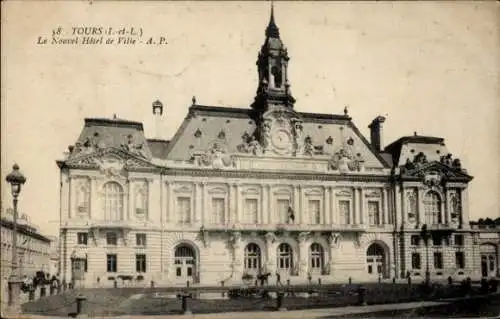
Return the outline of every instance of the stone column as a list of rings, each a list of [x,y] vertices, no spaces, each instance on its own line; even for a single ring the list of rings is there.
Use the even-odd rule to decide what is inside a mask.
[[[336,198],[335,189],[334,187],[330,187],[331,196],[330,197],[330,206],[331,212],[330,210],[331,220],[331,224],[334,225],[338,224],[338,212],[336,202]]]
[[[440,224],[446,224],[447,209],[448,205],[447,203],[448,201],[447,191],[445,188],[445,191],[443,193],[443,197],[441,200],[441,212],[440,216],[441,222]],[[444,257],[444,254],[443,255]]]
[[[234,222],[235,224],[239,224],[241,220],[241,214],[240,212],[242,208],[241,199],[240,189],[240,185],[236,183],[235,188],[235,206],[234,217]]]
[[[365,207],[364,188],[359,188],[359,211],[358,224],[364,225],[362,224],[367,224],[367,216],[365,216],[366,211],[365,208]]]
[[[260,223],[265,225],[266,224],[268,223],[268,218],[265,216],[268,216],[268,206],[269,208],[268,201],[268,189],[267,185],[262,185],[261,188],[261,212]]]
[[[468,190],[467,188],[463,188],[462,187],[460,196],[461,204],[461,215],[462,225],[461,223],[462,228],[470,228],[469,221],[469,201]]]
[[[299,215],[299,219],[300,225],[305,225],[307,222],[306,217],[304,213],[303,203],[304,191],[302,185],[298,185],[299,194],[298,201],[298,205],[297,214]]]
[[[388,192],[386,188],[384,186],[382,193],[383,191],[382,197],[383,195],[383,203],[382,207],[383,211],[383,224],[385,225],[389,224],[389,215],[388,196]]]
[[[295,223],[299,223],[300,225],[301,215],[302,215],[300,211],[299,210],[299,199],[300,201],[299,185],[293,185],[293,208],[295,212]]]
[[[73,185],[74,183],[72,182],[73,178],[74,177],[69,176],[68,179],[68,194],[67,199],[68,197],[68,202],[66,203],[68,206],[68,219],[74,218],[72,217],[74,216],[73,209],[74,205],[73,204],[73,198],[75,198],[74,194]]]
[[[447,218],[443,219],[444,224],[451,225],[451,215],[450,196],[450,191],[447,187],[445,190],[445,211],[446,217]]]
[[[299,275],[303,277],[307,275],[308,269],[308,242],[309,233],[307,232],[303,232],[298,235],[299,246]]]
[[[229,192],[229,211],[224,210],[225,214],[224,219],[225,224],[228,224],[233,221],[231,220],[233,219],[232,216],[235,210],[235,199],[236,197],[234,193],[235,193],[234,183],[230,183],[228,184]]]
[[[266,271],[272,273],[270,274],[274,274],[276,271],[276,263],[277,259],[276,252],[277,245],[276,244],[276,238],[273,232],[267,232],[265,236],[267,254],[266,267]]]
[[[208,206],[207,205],[207,186],[206,188],[207,183],[205,182],[201,182],[201,197],[202,197],[200,213],[200,220],[202,225],[206,224],[207,222],[205,211],[207,211]]]
[[[334,266],[338,258],[337,250],[338,246],[338,242],[340,241],[340,233],[331,233],[328,239],[329,247],[329,272],[330,276],[335,275],[334,270]]]
[[[239,232],[234,232],[231,237],[233,249],[233,265],[236,279],[241,278],[242,274],[243,262],[242,263],[243,253],[243,247],[241,237],[241,233]]]
[[[353,188],[353,193],[352,191],[353,197],[353,209],[350,210],[350,224],[354,224],[353,225],[357,224],[357,212],[356,212],[359,208],[358,199],[357,188]]]
[[[199,219],[199,212],[201,195],[200,191],[200,187],[199,183],[195,182],[193,184],[193,209],[191,213],[191,216],[192,224],[196,224]]]
[[[274,197],[272,193],[272,189],[271,185],[267,185],[268,201],[268,215],[267,213],[268,219],[268,224],[273,224],[275,223],[275,219],[273,215],[274,213],[273,205]]]
[[[324,198],[323,207],[324,207],[321,217],[322,215],[322,221],[321,219],[322,224],[326,224],[327,225],[331,224],[330,196],[330,187],[328,186],[324,186]]]
[[[90,195],[88,200],[89,206],[89,219],[103,219],[98,217],[99,215],[99,208],[98,210],[99,204],[97,188],[97,178],[93,175],[90,179]]]
[[[151,220],[155,220],[155,218],[151,218],[154,210],[155,208],[153,205],[154,201],[153,200],[154,180],[155,179],[148,179],[147,182],[147,209],[146,220],[151,221]]]
[[[134,184],[132,179],[127,179],[126,184],[125,198],[124,202],[126,203],[126,208],[124,209],[124,213],[123,220],[127,221],[132,219],[131,216],[133,215],[135,216],[134,212],[135,212],[133,205],[134,201],[134,193],[133,184]]]
[[[400,185],[395,185],[394,192],[395,213],[395,221],[396,227],[400,228],[398,227],[403,224],[404,224],[404,221],[402,207],[401,203],[402,203],[401,197],[403,197],[402,194]]]
[[[425,220],[424,203],[424,189],[421,187],[419,187],[418,190],[417,207],[418,205],[418,223],[419,227],[428,222]]]

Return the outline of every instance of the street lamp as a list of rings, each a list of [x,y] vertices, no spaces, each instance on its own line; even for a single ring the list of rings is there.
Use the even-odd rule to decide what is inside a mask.
[[[425,283],[428,285],[430,282],[429,260],[429,244],[430,234],[427,228],[427,224],[424,224],[421,229],[420,236],[424,241],[424,243],[426,247],[426,266],[425,279]]]
[[[6,180],[11,186],[11,190],[13,199],[13,220],[12,249],[12,258],[11,265],[12,269],[8,284],[9,298],[8,304],[11,311],[15,314],[20,313],[20,306],[19,299],[21,284],[22,283],[18,272],[17,241],[17,225],[18,213],[17,209],[18,197],[20,193],[22,185],[26,182],[26,179],[19,170],[19,166],[16,164],[13,165],[13,171],[7,175]]]

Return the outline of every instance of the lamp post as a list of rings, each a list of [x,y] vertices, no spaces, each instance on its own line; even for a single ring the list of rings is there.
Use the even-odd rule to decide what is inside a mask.
[[[420,236],[424,241],[424,243],[426,247],[426,266],[425,279],[425,283],[428,285],[430,282],[429,260],[429,241],[430,235],[426,224],[424,224],[421,229]]]
[[[20,312],[20,306],[19,299],[21,284],[22,283],[18,273],[17,239],[17,224],[18,214],[17,209],[18,197],[21,191],[21,187],[26,181],[26,179],[19,170],[19,166],[15,163],[13,166],[13,171],[7,175],[6,180],[11,186],[11,190],[13,198],[13,219],[12,248],[12,260],[11,265],[12,269],[8,284],[9,298],[8,303],[10,310],[14,315]]]

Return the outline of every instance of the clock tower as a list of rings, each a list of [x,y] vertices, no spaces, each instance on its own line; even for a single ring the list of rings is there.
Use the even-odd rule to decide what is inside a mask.
[[[276,24],[274,16],[274,7],[272,4],[271,11],[270,20],[265,32],[266,38],[265,42],[262,46],[257,59],[257,65],[259,77],[259,81],[255,99],[252,105],[257,118],[258,128],[255,135],[262,145],[265,155],[282,155],[295,156],[301,154],[301,145],[303,144],[302,129],[302,121],[297,113],[293,109],[295,101],[290,90],[290,84],[288,80],[288,52],[280,37],[279,29]]]

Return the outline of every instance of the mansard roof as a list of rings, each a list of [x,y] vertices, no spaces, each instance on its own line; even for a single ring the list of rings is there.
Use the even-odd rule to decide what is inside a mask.
[[[167,158],[167,154],[168,146],[170,141],[166,140],[158,139],[147,139],[147,142],[152,154],[152,157],[155,158],[161,159],[165,159]]]
[[[252,135],[257,128],[256,119],[256,111],[251,109],[194,105],[189,108],[188,115],[169,144],[167,160],[185,161],[190,160],[195,153],[207,150],[215,143],[223,144],[228,153],[233,154],[239,153],[239,147],[247,137]],[[347,115],[308,113],[295,112],[303,121],[303,135],[310,138],[315,149],[315,154],[322,155],[333,155],[347,143],[351,143],[352,151],[364,159],[366,167],[383,168],[389,166],[374,150]]]
[[[422,153],[425,155],[428,161],[440,161],[441,156],[449,154],[443,139],[439,137],[425,136],[415,135],[411,136],[404,136],[384,148],[384,152],[391,155],[393,166],[398,167],[404,165],[408,159],[412,160],[417,154]]]
[[[94,150],[114,147],[115,148],[126,148],[140,154],[149,161],[152,156],[148,143],[144,134],[143,124],[139,122],[125,120],[114,117],[113,119],[97,118],[86,118],[84,126],[74,146],[70,147],[69,159],[74,158],[82,153],[87,153]]]

